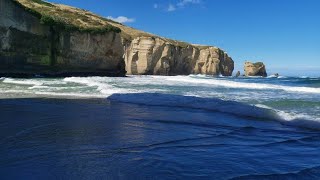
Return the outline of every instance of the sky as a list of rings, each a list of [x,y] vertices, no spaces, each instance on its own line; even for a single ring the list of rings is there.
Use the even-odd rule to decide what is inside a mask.
[[[243,65],[246,60],[251,61],[263,61],[266,65],[269,72],[274,73],[278,72],[286,74],[303,73],[315,74],[320,76],[320,0],[89,0],[48,0],[51,2],[66,4],[91,11],[99,15],[119,21],[127,25],[147,32],[174,39],[196,44],[211,45],[219,47],[227,52],[235,61],[235,70],[243,71]]]

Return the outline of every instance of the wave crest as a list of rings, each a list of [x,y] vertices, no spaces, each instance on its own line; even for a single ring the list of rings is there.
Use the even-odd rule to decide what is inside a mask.
[[[251,83],[232,81],[219,79],[209,78],[201,78],[198,76],[188,76],[188,78],[186,78],[182,76],[174,76],[176,77],[171,77],[165,78],[170,81],[175,81],[191,83],[198,84],[204,84],[217,86],[230,88],[239,89],[239,88],[246,89],[267,90],[280,90],[289,92],[308,93],[313,93],[320,94],[320,88],[306,87],[297,87],[291,86],[277,85],[271,84],[255,83]]]
[[[273,109],[269,107],[260,105],[252,105],[234,101],[227,101],[219,99],[213,98],[205,98],[190,96],[185,96],[168,94],[152,93],[134,93],[132,94],[114,94],[108,97],[107,99],[120,102],[137,104],[141,105],[158,106],[174,107],[187,108],[198,109],[210,111],[215,111],[223,113],[231,114],[236,116],[253,118],[255,119],[276,120],[288,125],[292,125],[307,128],[316,129],[320,130],[320,119],[315,118],[305,115],[294,115]]]

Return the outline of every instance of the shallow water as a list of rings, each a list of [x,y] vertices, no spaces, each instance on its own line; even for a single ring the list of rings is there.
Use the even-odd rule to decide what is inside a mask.
[[[150,76],[133,76],[126,78],[112,78],[100,77],[52,79],[43,78],[31,79],[21,79],[3,78],[0,82],[0,171],[1,179],[208,179],[320,179],[320,173],[320,93],[319,78],[295,78],[291,77],[271,78],[219,78],[193,75],[189,76],[164,77]]]
[[[249,119],[223,113],[206,111],[197,109],[175,108],[160,106],[148,106],[122,103],[106,100],[74,100],[52,99],[24,99],[8,100],[0,100],[1,115],[0,128],[1,146],[0,169],[1,179],[46,179],[138,179],[184,179],[188,178],[205,179],[214,179],[251,178],[276,177],[283,179],[290,178],[290,173],[294,173],[294,177],[302,177],[310,179],[314,177],[319,177],[320,167],[320,131],[304,129],[283,125],[276,121],[269,121]]]

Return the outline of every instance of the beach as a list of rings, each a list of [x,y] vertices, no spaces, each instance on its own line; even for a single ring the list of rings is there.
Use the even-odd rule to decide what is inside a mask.
[[[248,78],[240,80],[194,76],[168,77],[137,77],[124,78],[107,78],[91,77],[90,82],[87,78],[41,79],[20,79],[6,78],[1,81],[0,120],[1,153],[0,162],[0,173],[3,179],[106,179],[174,179],[178,178],[209,179],[263,179],[278,178],[282,179],[299,178],[317,179],[320,171],[319,139],[320,135],[317,119],[319,105],[317,84],[295,79],[285,84],[278,79],[269,79],[261,80]],[[257,94],[253,102],[257,102],[257,98],[272,90],[256,90],[261,86],[269,83],[271,87],[276,87],[273,98],[278,95],[277,103],[268,101],[260,101],[254,105],[241,93],[244,89],[234,89],[230,87],[234,82],[243,85],[254,83],[256,89],[246,89],[249,95],[253,90]],[[200,96],[205,91],[217,94],[214,96]],[[197,78],[204,85],[200,86],[190,81]],[[220,92],[230,95],[225,99],[216,95]],[[115,80],[131,88],[116,86]],[[157,81],[173,83],[169,85],[157,85]],[[179,82],[170,82],[169,78],[179,78]],[[11,86],[11,92],[5,92],[3,88]],[[190,91],[197,92],[198,96],[186,94]],[[287,95],[286,102],[279,97]],[[238,95],[231,96],[237,90]],[[301,106],[295,110],[292,106]],[[299,114],[303,107],[304,114]],[[301,101],[294,93],[298,93]],[[281,116],[284,112],[288,116]],[[188,81],[185,85],[182,80]]]

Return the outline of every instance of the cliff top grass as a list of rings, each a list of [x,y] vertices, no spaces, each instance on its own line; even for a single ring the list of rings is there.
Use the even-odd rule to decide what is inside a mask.
[[[115,32],[120,33],[121,29],[110,24],[111,20],[105,19],[95,15],[87,11],[80,9],[64,5],[51,3],[40,0],[12,0],[24,8],[31,13],[39,18],[41,23],[47,25],[57,27],[65,30],[74,31],[97,33]]]
[[[265,65],[264,64],[263,62],[257,62],[252,64],[257,67],[261,67]]]
[[[90,12],[86,10],[60,4],[55,4],[40,0],[12,0],[23,7],[28,11],[40,18],[41,22],[46,25],[59,27],[66,30],[75,31],[97,33],[103,33],[113,31],[121,34],[124,39],[131,40],[141,36],[146,37],[150,37],[159,38],[167,42],[176,46],[183,47],[193,46],[202,49],[204,49],[212,46],[193,45],[185,42],[164,38],[153,34],[148,33],[126,26],[122,24],[103,17],[97,15]]]
[[[260,67],[265,66],[263,62],[258,62],[252,63],[251,61],[246,61],[245,63],[247,64],[251,64],[256,67]]]

